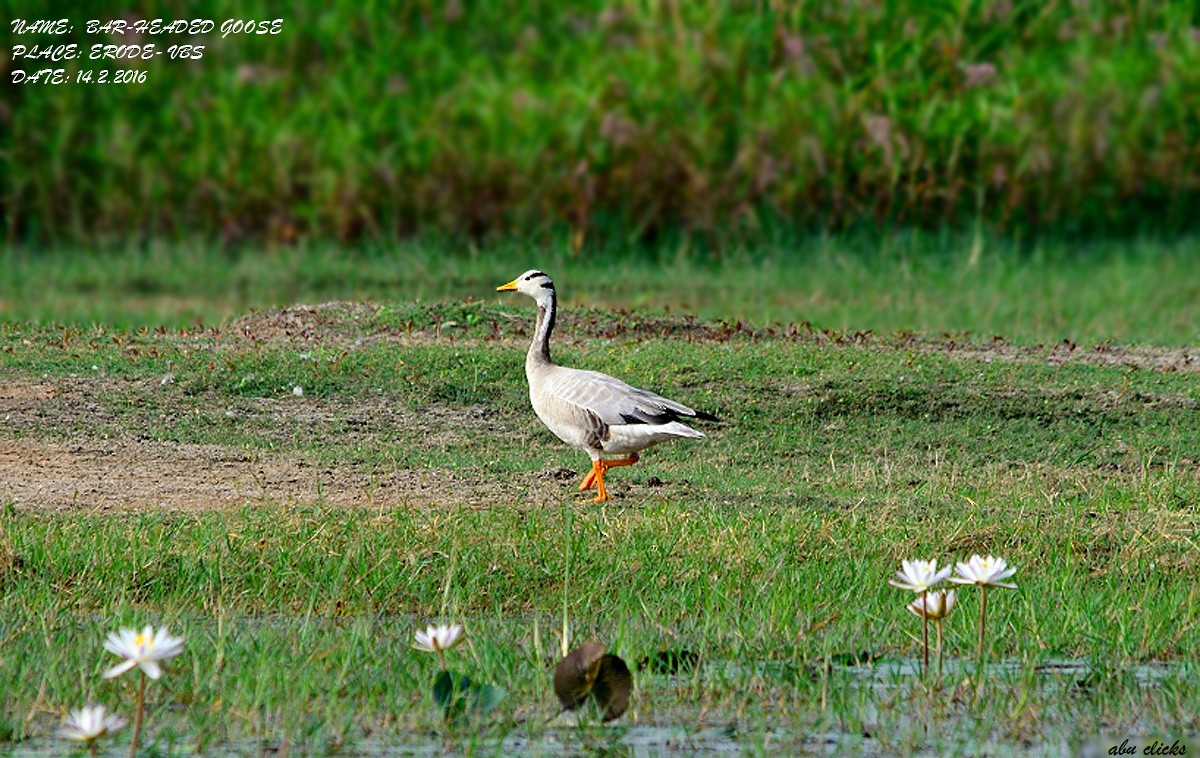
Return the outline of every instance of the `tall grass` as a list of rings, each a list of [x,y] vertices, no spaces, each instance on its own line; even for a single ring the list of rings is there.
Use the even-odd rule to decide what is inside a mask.
[[[0,211],[6,240],[79,241],[197,235],[232,240],[354,239],[441,230],[476,235],[561,233],[583,246],[597,237],[647,241],[677,230],[710,244],[784,227],[988,222],[1005,231],[1047,228],[1092,231],[1190,228],[1200,205],[1200,35],[1195,4],[1182,0],[1149,3],[929,2],[753,3],[604,1],[520,4],[454,0],[447,3],[294,4],[282,12],[264,3],[216,2],[204,9],[210,18],[283,17],[279,36],[185,40],[207,45],[200,62],[153,60],[143,86],[12,86],[2,145],[6,179]],[[182,41],[83,38],[83,19],[110,12],[94,7],[61,11],[76,20],[76,33],[53,42],[178,42]],[[134,2],[125,10],[130,17],[170,16],[160,4]],[[42,18],[43,6],[17,0],[5,17]],[[68,71],[100,65],[82,60],[66,64]],[[5,60],[3,74],[30,64]],[[178,3],[174,15],[188,18],[189,5]]]

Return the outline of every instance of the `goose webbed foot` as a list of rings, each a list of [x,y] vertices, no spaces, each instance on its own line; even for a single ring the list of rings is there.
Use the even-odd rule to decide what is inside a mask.
[[[625,458],[615,459],[597,459],[593,461],[592,467],[579,486],[579,491],[584,491],[595,486],[598,495],[590,502],[604,502],[610,499],[605,487],[603,479],[607,470],[616,467],[632,465],[638,462],[639,458],[638,453],[632,453]]]

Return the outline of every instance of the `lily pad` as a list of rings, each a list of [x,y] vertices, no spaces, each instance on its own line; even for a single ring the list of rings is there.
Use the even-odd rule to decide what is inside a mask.
[[[501,702],[505,693],[502,688],[492,685],[474,682],[464,675],[457,675],[444,669],[434,678],[433,689],[434,701],[443,708],[444,718],[447,723],[453,722],[465,715],[484,717]]]
[[[626,663],[618,656],[607,654],[601,659],[598,674],[591,692],[598,705],[603,709],[602,721],[607,722],[620,717],[627,709],[633,685],[632,675]]]
[[[571,710],[580,706],[591,696],[602,712],[602,720],[607,722],[617,718],[627,709],[632,688],[632,676],[626,663],[618,656],[605,653],[605,646],[597,641],[591,641],[572,651],[556,667],[554,675],[554,687],[556,695],[565,710]]]
[[[598,673],[601,661],[605,654],[605,647],[600,641],[590,641],[570,652],[556,667],[553,680],[555,693],[564,709],[571,710],[583,703],[591,692]]]

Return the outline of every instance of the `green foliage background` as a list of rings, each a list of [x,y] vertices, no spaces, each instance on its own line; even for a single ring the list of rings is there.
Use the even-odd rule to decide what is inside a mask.
[[[14,67],[103,68],[103,61],[4,62],[2,229],[7,242],[95,242],[184,237],[290,243],[313,238],[344,241],[423,234],[540,236],[570,234],[577,246],[599,237],[652,242],[666,232],[703,240],[750,239],[781,229],[988,224],[1001,233],[1045,230],[1094,233],[1179,231],[1193,228],[1200,204],[1200,11],[1194,2],[1054,2],[1011,0],[853,0],[813,3],[610,0],[566,3],[451,0],[447,2],[363,3],[131,2],[121,12],[125,18],[284,18],[278,37],[84,37],[83,21],[116,13],[102,3],[36,3],[4,2],[7,19],[69,16],[76,30],[63,39],[27,34],[19,42],[205,44],[202,61],[141,61],[149,80],[143,85],[10,85]]]

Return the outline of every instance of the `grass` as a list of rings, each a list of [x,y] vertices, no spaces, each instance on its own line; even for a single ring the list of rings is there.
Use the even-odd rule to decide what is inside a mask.
[[[1196,118],[1200,48],[1194,4],[1185,0],[1143,3],[854,2],[795,4],[607,0],[512,7],[484,2],[373,4],[365,8],[293,4],[283,13],[268,4],[221,1],[205,6],[210,18],[283,18],[280,35],[186,38],[205,47],[201,61],[134,61],[148,79],[140,85],[18,85],[0,150],[6,178],[0,221],[6,242],[90,244],[124,240],[129,229],[146,239],[193,237],[229,242],[363,241],[418,233],[572,235],[584,249],[681,234],[703,244],[769,237],[770,230],[985,223],[1006,232],[1054,229],[1101,233],[1193,229],[1197,205]],[[66,12],[76,29],[55,44],[130,43],[130,36],[86,35],[85,18],[107,18],[95,5]],[[41,18],[44,4],[15,0],[5,18]],[[67,75],[118,67],[87,59],[61,63]],[[53,67],[49,61],[12,60],[3,72]],[[128,16],[155,18],[157,6],[133,2]]]
[[[1021,344],[1073,341],[1087,345],[1106,342],[1182,345],[1200,341],[1200,261],[1195,237],[1081,244],[1065,238],[1025,244],[989,237],[914,233],[899,236],[845,235],[743,248],[712,260],[685,245],[648,252],[616,246],[601,253],[575,256],[564,247],[509,241],[473,249],[437,239],[348,249],[333,246],[231,251],[208,245],[156,245],[118,252],[96,250],[7,248],[0,253],[0,308],[7,320],[127,326],[218,324],[251,308],[336,299],[388,301],[499,300],[494,287],[533,266],[545,269],[556,278],[566,306],[699,314],[703,318],[758,324],[795,322],[842,331],[946,333],[983,341],[998,335]],[[460,324],[472,317],[465,311],[445,318]]]
[[[1038,349],[1015,355],[945,338],[833,335],[592,310],[567,312],[555,356],[564,363],[607,370],[723,416],[707,440],[659,447],[609,478],[619,498],[607,505],[568,505],[575,484],[537,475],[563,466],[582,473],[583,459],[540,428],[528,408],[520,365],[532,308],[520,301],[499,305],[384,303],[381,308],[335,307],[304,315],[288,337],[285,318],[262,313],[219,327],[184,331],[6,323],[0,331],[0,374],[9,386],[42,381],[64,388],[58,399],[12,410],[3,438],[26,442],[98,439],[221,446],[266,460],[281,458],[358,471],[383,484],[405,470],[443,472],[447,488],[430,502],[388,506],[368,488],[347,508],[320,495],[271,495],[234,507],[108,513],[81,505],[66,515],[15,501],[0,513],[0,736],[12,745],[45,739],[63,710],[91,698],[124,708],[122,682],[101,682],[103,634],[121,624],[163,621],[188,637],[188,651],[151,695],[150,734],[180,750],[290,745],[309,753],[445,740],[459,750],[503,751],[524,743],[546,752],[627,747],[659,727],[686,741],[726,740],[743,750],[802,749],[818,734],[847,749],[978,751],[980,745],[1026,744],[1030,750],[1078,750],[1085,734],[1182,738],[1197,731],[1197,477],[1194,374],[1074,361],[1054,365]],[[980,699],[971,683],[978,596],[966,591],[946,627],[950,674],[940,688],[921,685],[908,665],[920,652],[920,627],[902,605],[911,598],[884,583],[904,557],[964,559],[974,551],[1001,554],[1017,567],[1018,591],[990,595],[987,694]],[[632,663],[662,651],[695,651],[703,663],[697,673],[638,673],[632,710],[616,729],[562,732],[543,723],[554,711],[550,681],[565,598],[575,644],[595,635]],[[510,692],[491,726],[446,732],[428,695],[437,659],[409,650],[412,630],[432,619],[463,620],[472,643],[453,653],[456,669]],[[491,262],[471,274],[491,283]]]
[[[166,681],[157,723],[183,739],[211,745],[250,738],[303,743],[319,735],[410,740],[438,725],[426,692],[434,663],[407,649],[414,626],[433,616],[465,619],[472,641],[459,666],[512,692],[505,713],[538,722],[553,712],[548,686],[564,551],[561,517],[504,503],[486,511],[387,513],[284,507],[180,517],[5,518],[11,550],[23,558],[13,592],[24,598],[24,612],[10,599],[4,685],[11,736],[44,731],[55,709],[77,702],[85,691],[116,707],[121,688],[96,678],[108,661],[98,644],[107,628],[155,616],[189,636],[189,650]],[[577,641],[598,634],[630,661],[680,646],[700,653],[705,669],[679,680],[642,673],[633,718],[637,723],[702,725],[697,706],[751,733],[760,727],[802,731],[823,720],[860,722],[865,702],[879,709],[878,721],[863,726],[889,732],[906,713],[888,700],[912,687],[911,675],[899,676],[880,692],[859,692],[854,666],[823,671],[822,661],[845,655],[917,655],[919,639],[899,593],[882,585],[897,552],[882,545],[930,546],[912,535],[922,526],[886,513],[825,516],[793,509],[710,506],[699,514],[676,501],[599,512],[576,510],[571,609]],[[1179,568],[1124,577],[1112,555],[1095,562],[1084,551],[1093,524],[1081,514],[1043,517],[1021,529],[1004,529],[1012,514],[952,510],[1022,564],[1022,591],[992,597],[993,656],[1014,661],[1015,672],[989,680],[990,702],[977,710],[950,705],[935,719],[959,739],[1020,729],[1026,709],[1043,715],[1029,737],[1044,741],[1053,725],[1071,727],[1108,715],[1124,718],[1126,702],[1144,699],[1148,722],[1168,734],[1195,728],[1188,700],[1196,694],[1195,672],[1187,664],[1162,671],[1170,686],[1148,692],[1137,663],[1192,660],[1195,646],[1177,638],[1194,619],[1195,589]],[[1074,656],[1096,663],[1099,684],[1078,673],[1056,685],[1036,667]],[[947,645],[956,658],[972,657],[971,597],[950,624]],[[822,684],[845,702],[822,708]],[[542,646],[533,645],[533,621],[542,629]],[[773,710],[780,702],[792,705],[788,717]],[[1065,691],[1083,689],[1068,708]],[[945,522],[945,506],[928,515]]]

